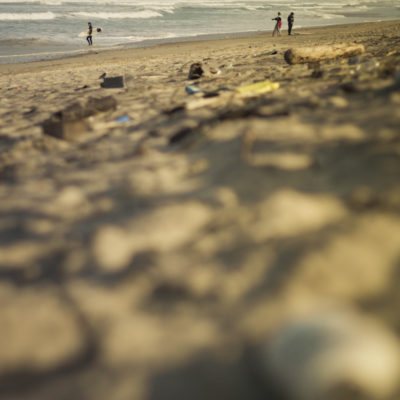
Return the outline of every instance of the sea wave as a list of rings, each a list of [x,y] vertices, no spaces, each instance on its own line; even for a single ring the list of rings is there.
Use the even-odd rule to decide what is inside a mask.
[[[51,12],[44,12],[42,13],[0,13],[0,21],[9,21],[28,20],[51,20],[56,18],[55,14]]]
[[[144,10],[145,11],[129,12],[109,12],[111,13],[103,12],[81,12],[71,13],[70,15],[74,17],[80,18],[105,19],[103,20],[120,19],[146,19],[153,18],[162,17],[162,14],[156,11]]]
[[[50,42],[51,41],[42,39],[34,38],[27,38],[25,39],[0,39],[0,48],[3,48],[8,47],[6,48],[15,47],[29,47],[41,45],[46,45],[50,43]]]

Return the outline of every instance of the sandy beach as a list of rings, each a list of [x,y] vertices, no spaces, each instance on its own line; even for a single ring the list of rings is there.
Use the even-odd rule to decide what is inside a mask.
[[[286,400],[397,400],[400,392],[400,21],[381,22],[296,30],[292,36],[271,37],[271,31],[227,39],[167,43],[145,48],[97,52],[95,45],[86,55],[38,62],[0,65],[0,400],[222,400],[257,399]],[[360,55],[289,65],[283,56],[288,49],[325,48],[356,44],[365,49]],[[189,80],[190,67],[197,63],[200,72]]]

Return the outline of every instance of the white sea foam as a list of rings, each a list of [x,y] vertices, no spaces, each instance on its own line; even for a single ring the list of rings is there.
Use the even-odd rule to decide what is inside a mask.
[[[144,11],[132,12],[78,12],[69,14],[75,17],[81,18],[102,19],[107,20],[116,19],[144,19],[160,17],[163,15],[159,12],[148,10]]]
[[[55,14],[51,12],[44,12],[42,13],[0,13],[0,21],[9,21],[28,20],[51,20],[57,17],[56,16]]]

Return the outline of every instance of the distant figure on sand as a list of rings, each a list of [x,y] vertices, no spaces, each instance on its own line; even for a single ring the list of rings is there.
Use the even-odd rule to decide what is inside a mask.
[[[91,22],[88,22],[88,27],[87,36],[86,40],[88,41],[88,45],[91,46],[93,44],[92,41],[92,34],[93,28]]]
[[[287,19],[288,23],[288,35],[292,35],[291,34],[294,22],[294,12],[291,12],[288,17]]]
[[[280,31],[282,24],[281,14],[279,11],[277,17],[272,19],[272,20],[276,20],[276,23],[273,31],[272,36],[275,36],[275,34],[279,36],[281,35]]]

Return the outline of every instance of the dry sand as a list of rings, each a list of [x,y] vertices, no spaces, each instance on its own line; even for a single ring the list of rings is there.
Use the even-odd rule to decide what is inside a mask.
[[[173,43],[149,48],[89,54],[80,57],[0,67],[0,398],[10,400],[81,400],[273,399],[304,400],[399,399],[400,264],[400,22],[394,21],[302,30],[276,38],[267,33],[226,40]],[[115,98],[117,109],[95,112],[78,122],[76,140],[62,140],[43,134],[42,121],[78,102],[77,110],[85,110],[89,98],[103,99],[108,96]],[[357,42],[365,46],[365,54],[351,59],[339,59],[311,65],[286,65],[283,55],[287,48]],[[243,97],[234,88],[266,80],[280,83],[279,90]],[[124,75],[125,88],[100,88],[103,73],[108,77]],[[199,61],[206,73],[198,80],[187,81],[190,65]],[[191,96],[185,92],[186,84],[203,90]]]

